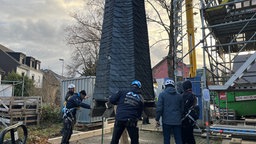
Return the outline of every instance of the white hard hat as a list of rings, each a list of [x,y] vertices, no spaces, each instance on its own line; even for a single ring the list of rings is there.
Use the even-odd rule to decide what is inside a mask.
[[[170,79],[166,79],[164,83],[165,87],[166,85],[170,85],[175,86],[174,81]]]
[[[73,84],[69,84],[68,87],[69,89],[74,88],[75,88],[75,85]]]

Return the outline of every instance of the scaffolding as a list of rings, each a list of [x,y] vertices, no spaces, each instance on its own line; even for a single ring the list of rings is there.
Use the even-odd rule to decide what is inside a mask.
[[[256,89],[256,69],[254,64],[256,60],[256,0],[201,0],[201,17],[202,21],[206,26],[202,26],[203,34],[203,48],[208,56],[207,60],[209,65],[206,69],[208,76],[206,80],[210,88],[208,89],[218,91],[218,90],[243,89]]]
[[[178,71],[183,72],[183,65],[180,63],[183,63],[183,42],[182,40],[184,36],[183,34],[182,15],[182,6],[184,1],[182,0],[174,0],[173,3],[173,16],[174,38],[174,54],[173,52],[174,61],[175,79],[176,82],[181,80],[177,77],[183,77],[183,73],[177,73],[180,72]]]

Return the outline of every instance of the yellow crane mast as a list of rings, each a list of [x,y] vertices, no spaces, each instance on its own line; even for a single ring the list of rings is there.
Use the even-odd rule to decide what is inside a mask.
[[[186,8],[187,27],[188,42],[189,52],[190,68],[190,77],[192,78],[196,76],[196,71],[197,67],[196,60],[196,52],[194,47],[195,47],[194,29],[194,25],[193,10],[193,0],[185,0]]]

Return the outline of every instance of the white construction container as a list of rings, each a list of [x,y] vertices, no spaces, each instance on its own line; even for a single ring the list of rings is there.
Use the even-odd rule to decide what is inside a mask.
[[[4,96],[5,97],[9,97],[13,96],[13,85],[7,84],[0,84],[0,97]]]
[[[78,92],[82,90],[85,90],[87,94],[87,96],[91,96],[89,98],[83,101],[85,103],[91,105],[92,108],[93,106],[93,96],[95,81],[96,76],[89,76],[85,77],[81,77],[77,78],[69,79],[62,80],[61,89],[61,98],[62,106],[65,98],[65,96],[68,90],[68,85],[72,83],[73,84],[75,85],[75,92]],[[91,110],[82,108],[80,108],[77,112],[77,122],[80,123],[90,123],[102,121],[102,118],[100,117],[91,117]]]

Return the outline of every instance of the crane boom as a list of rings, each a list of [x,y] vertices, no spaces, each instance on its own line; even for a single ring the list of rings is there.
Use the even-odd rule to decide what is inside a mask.
[[[186,8],[187,27],[188,42],[189,52],[190,68],[190,77],[192,77],[192,78],[196,76],[196,71],[197,67],[196,62],[196,52],[194,48],[195,47],[194,26],[193,9],[193,0],[185,0]]]

